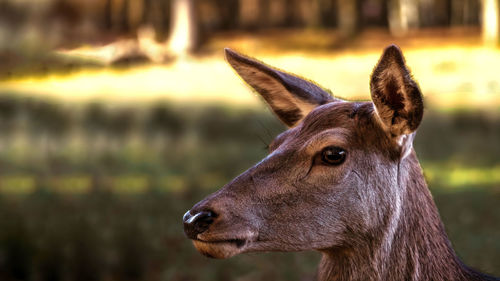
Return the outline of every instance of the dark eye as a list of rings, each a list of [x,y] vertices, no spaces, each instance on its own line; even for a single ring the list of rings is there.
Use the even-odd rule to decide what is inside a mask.
[[[331,146],[324,148],[321,152],[321,159],[324,164],[331,165],[338,165],[342,164],[345,160],[347,154],[345,150],[339,147]]]

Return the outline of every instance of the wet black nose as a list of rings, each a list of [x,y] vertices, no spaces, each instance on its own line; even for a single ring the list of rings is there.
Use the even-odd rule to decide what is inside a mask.
[[[216,216],[212,211],[202,211],[191,214],[191,211],[187,211],[183,217],[184,231],[187,237],[191,239],[196,239],[198,234],[202,233],[202,232],[206,231],[213,222]]]

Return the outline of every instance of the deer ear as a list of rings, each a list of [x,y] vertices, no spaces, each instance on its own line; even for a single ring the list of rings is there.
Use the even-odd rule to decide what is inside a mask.
[[[229,63],[243,79],[247,83],[251,86],[261,95],[281,121],[289,127],[295,126],[311,111],[317,106],[334,100],[330,94],[315,84],[298,77],[275,69],[253,59],[251,59],[226,48],[225,51],[226,58]]]
[[[397,138],[398,143],[407,137],[404,136],[415,132],[422,119],[423,113],[423,99],[419,88],[417,84],[412,78],[410,72],[406,66],[404,58],[402,53],[396,45],[391,45],[384,50],[383,54],[373,72],[370,80],[371,97],[376,109],[377,115],[384,128],[393,138]]]

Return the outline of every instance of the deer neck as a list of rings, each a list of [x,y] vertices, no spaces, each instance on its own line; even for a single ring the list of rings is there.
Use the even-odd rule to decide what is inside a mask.
[[[399,182],[404,191],[402,203],[398,215],[398,219],[394,225],[387,225],[378,233],[374,233],[364,239],[358,239],[356,245],[337,247],[324,250],[318,273],[318,281],[343,280],[465,280],[484,280],[482,276],[465,267],[457,257],[449,242],[432,197],[428,189],[419,164],[414,154],[413,154],[400,163],[399,171],[408,171],[403,174],[399,172]]]

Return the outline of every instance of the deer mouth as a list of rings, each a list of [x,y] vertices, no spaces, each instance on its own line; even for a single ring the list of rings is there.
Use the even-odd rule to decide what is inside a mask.
[[[243,252],[249,243],[252,239],[250,237],[246,238],[217,239],[203,239],[203,237],[198,237],[192,240],[193,244],[198,251],[202,254],[208,257],[212,258],[223,259],[228,258]]]

